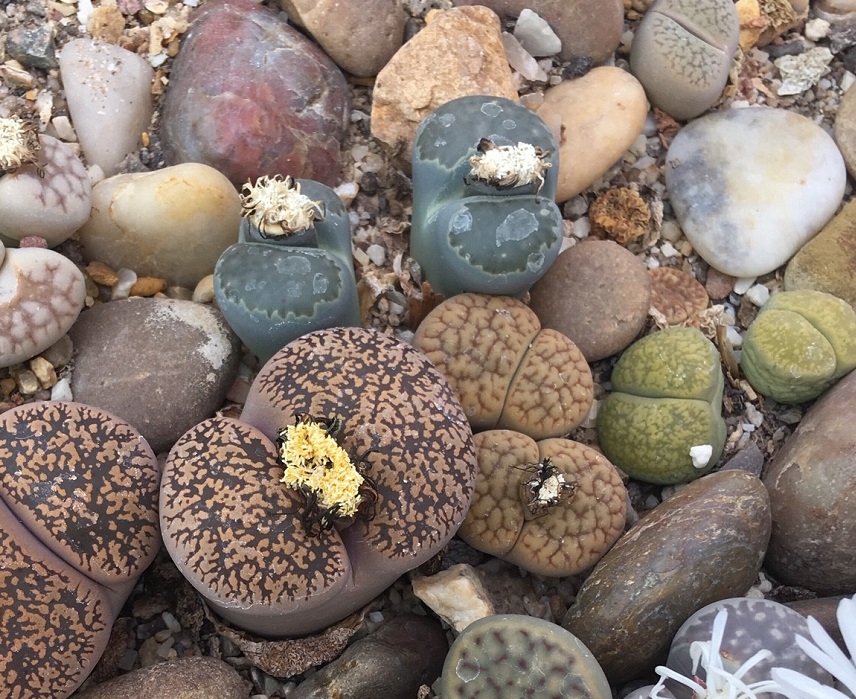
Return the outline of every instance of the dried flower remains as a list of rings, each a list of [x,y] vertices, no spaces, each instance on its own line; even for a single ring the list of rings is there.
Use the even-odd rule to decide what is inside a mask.
[[[0,174],[14,171],[26,164],[33,164],[38,167],[40,144],[37,132],[34,126],[16,117],[0,117]]]
[[[544,183],[544,172],[553,165],[547,161],[549,153],[528,143],[520,142],[516,145],[499,146],[486,138],[482,138],[477,147],[478,153],[470,158],[471,171],[469,176],[474,179],[484,181],[499,188],[512,188],[538,182],[538,190]]]
[[[538,463],[525,469],[530,472],[530,477],[521,483],[521,495],[525,508],[524,512],[527,519],[534,519],[547,514],[551,508],[565,501],[573,495],[576,489],[576,482],[568,482],[565,477],[555,466],[548,457]]]
[[[276,175],[272,177],[264,176],[257,179],[255,185],[248,182],[243,185],[241,193],[242,215],[259,230],[262,236],[272,238],[285,237],[310,228],[315,220],[323,220],[326,212],[322,203],[314,201],[300,192],[300,184],[288,176]]]

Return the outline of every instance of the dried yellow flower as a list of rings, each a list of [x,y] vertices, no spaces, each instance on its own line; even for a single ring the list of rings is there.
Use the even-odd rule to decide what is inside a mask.
[[[300,193],[300,185],[291,178],[277,175],[273,177],[263,176],[256,180],[254,185],[248,182],[243,185],[241,193],[242,215],[266,237],[285,237],[310,228],[315,220],[323,220],[325,213],[324,204],[312,200]]]
[[[38,156],[40,148],[40,144],[36,130],[33,126],[16,117],[10,117],[6,118],[0,117],[0,174],[14,171],[26,164],[33,164],[38,165]]]

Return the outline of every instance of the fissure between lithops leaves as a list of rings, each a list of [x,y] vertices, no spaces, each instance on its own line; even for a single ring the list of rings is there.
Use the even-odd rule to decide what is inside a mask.
[[[0,174],[14,171],[26,164],[38,165],[40,142],[35,127],[16,117],[0,117]]]
[[[243,185],[241,193],[242,215],[266,237],[286,237],[308,229],[317,221],[324,220],[326,212],[323,203],[313,200],[301,193],[299,183],[287,176],[276,175],[272,177],[265,176],[258,178],[254,184],[248,182]]]
[[[515,145],[499,146],[486,138],[482,138],[477,147],[478,153],[470,158],[471,171],[469,176],[477,180],[481,180],[500,188],[509,188],[528,185],[537,182],[539,190],[544,183],[544,174],[552,165],[547,159],[548,153],[528,143],[519,142]]]

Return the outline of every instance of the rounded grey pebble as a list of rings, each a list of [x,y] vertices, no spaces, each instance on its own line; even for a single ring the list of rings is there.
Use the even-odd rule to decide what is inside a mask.
[[[239,358],[239,343],[217,310],[205,305],[170,299],[143,299],[133,298],[95,306],[81,314],[69,333],[74,345],[72,392],[76,401],[101,408],[124,419],[141,432],[156,453],[168,450],[188,429],[214,414],[221,404],[237,373]]]

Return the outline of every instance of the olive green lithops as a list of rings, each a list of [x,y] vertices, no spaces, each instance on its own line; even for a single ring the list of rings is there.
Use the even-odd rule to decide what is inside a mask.
[[[224,619],[257,634],[273,637],[297,636],[318,632],[358,610],[402,575],[437,554],[455,533],[469,506],[475,479],[476,461],[469,424],[450,386],[428,360],[409,345],[371,330],[341,327],[311,332],[286,345],[262,368],[252,385],[239,421],[219,416],[201,423],[180,438],[167,459],[161,492],[161,519],[165,546],[179,569]]]
[[[136,581],[155,556],[160,546],[157,509],[160,468],[149,446],[134,428],[104,411],[77,403],[43,402],[18,406],[0,414],[0,613],[4,622],[0,641],[1,696],[19,699],[65,699],[87,678],[107,646],[112,626]]]
[[[549,128],[534,112],[506,98],[470,94],[447,102],[423,120],[416,132],[413,149],[413,205],[411,248],[435,291],[449,297],[462,292],[473,292],[514,295],[523,293],[546,272],[559,253],[563,235],[562,215],[555,202],[559,162],[557,145]]]
[[[261,177],[254,185],[245,184],[241,197],[243,212],[238,243],[226,249],[219,258],[214,270],[214,291],[218,305],[227,321],[246,345],[264,362],[289,341],[314,330],[336,326],[357,326],[361,324],[351,252],[350,223],[344,205],[332,189],[316,181]]]
[[[692,328],[672,328],[646,336],[629,347],[619,360],[612,373],[612,391],[600,405],[597,422],[600,446],[611,461],[633,478],[653,483],[672,484],[690,481],[710,471],[717,462],[725,445],[726,425],[720,413],[724,382],[717,349],[699,330]]]
[[[617,471],[600,453],[578,442],[556,438],[536,442],[523,434],[508,430],[492,430],[477,434],[474,438],[478,461],[478,471],[473,500],[469,511],[457,535],[475,548],[508,561],[539,575],[558,577],[578,574],[595,564],[624,531],[626,498],[625,488]]]
[[[630,55],[630,70],[643,86],[651,103],[677,119],[688,119],[697,116],[715,104],[725,86],[739,38],[740,28],[737,12],[732,0],[657,0],[648,11],[635,32]]]
[[[590,369],[579,349],[564,335],[554,330],[542,329],[538,318],[530,308],[515,298],[468,293],[458,295],[442,303],[425,318],[416,331],[412,344],[428,357],[448,380],[457,394],[475,432],[487,429],[513,429],[536,439],[566,435],[585,419],[593,399],[593,383]]]
[[[782,292],[771,297],[762,307],[745,335],[740,366],[754,390],[781,403],[799,403],[813,400],[839,379],[856,367],[856,311],[846,302],[830,294],[808,289]]]
[[[505,614],[485,617],[469,625],[455,640],[447,655],[439,685],[440,695],[445,699],[519,699],[523,697],[536,697],[540,699],[567,699],[571,697],[585,697],[589,699],[611,699],[612,695],[605,675],[592,654],[580,640],[561,627],[548,621],[524,615]]]

